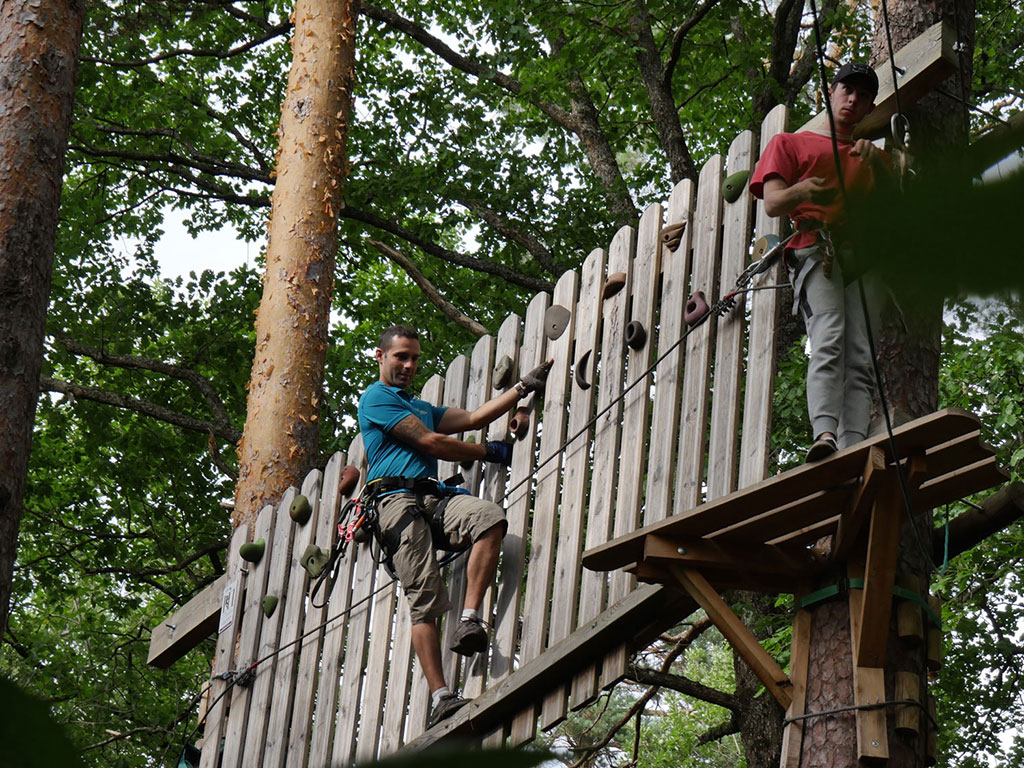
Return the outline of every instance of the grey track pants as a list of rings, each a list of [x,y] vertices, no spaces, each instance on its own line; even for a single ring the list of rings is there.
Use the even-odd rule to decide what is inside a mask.
[[[791,252],[788,259],[795,297],[794,313],[798,308],[804,319],[811,351],[806,386],[808,409],[814,437],[828,431],[838,436],[839,448],[845,448],[866,438],[869,426],[874,380],[867,329],[860,296],[860,286],[862,282],[872,328],[877,328],[883,293],[875,274],[870,272],[844,287],[840,259],[835,259],[830,277],[826,278],[822,266],[823,250],[816,246]]]

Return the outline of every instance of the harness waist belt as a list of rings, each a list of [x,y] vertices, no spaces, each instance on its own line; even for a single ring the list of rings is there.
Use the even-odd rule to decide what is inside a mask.
[[[439,484],[437,480],[430,478],[410,478],[399,476],[386,476],[371,481],[367,484],[372,486],[376,492],[387,492],[404,490],[412,492],[418,495],[439,494]]]

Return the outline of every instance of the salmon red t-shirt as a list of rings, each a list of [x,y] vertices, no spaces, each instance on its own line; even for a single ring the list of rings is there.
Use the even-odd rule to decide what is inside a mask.
[[[750,186],[751,193],[763,200],[763,183],[774,177],[781,178],[788,187],[806,178],[817,176],[824,178],[837,189],[837,195],[831,203],[824,205],[803,201],[788,213],[796,225],[805,220],[815,220],[828,224],[842,223],[844,217],[842,196],[838,192],[838,182],[831,136],[807,132],[778,134],[771,139],[756,167]],[[869,165],[859,157],[850,155],[853,145],[851,141],[837,140],[846,194],[851,199],[861,199],[869,193],[874,183],[873,173]],[[817,234],[813,231],[799,234],[788,244],[791,249],[810,247],[816,242]]]

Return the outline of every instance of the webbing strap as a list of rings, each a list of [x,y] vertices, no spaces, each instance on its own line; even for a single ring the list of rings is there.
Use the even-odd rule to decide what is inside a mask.
[[[852,589],[864,589],[864,578],[851,578],[841,580],[835,584],[829,585],[797,599],[795,603],[797,609],[805,609],[847,593]],[[928,603],[925,597],[918,593],[895,585],[891,591],[895,597],[916,602],[922,607],[931,624],[937,628],[942,629],[941,618],[936,614]]]

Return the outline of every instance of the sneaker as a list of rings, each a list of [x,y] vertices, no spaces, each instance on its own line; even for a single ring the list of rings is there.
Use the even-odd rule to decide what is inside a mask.
[[[827,458],[838,451],[838,447],[835,438],[831,436],[824,436],[818,438],[810,448],[806,455],[805,463],[812,463],[820,461]]]
[[[460,655],[469,656],[485,650],[488,645],[488,636],[482,621],[478,618],[463,618],[456,629],[450,650]]]
[[[455,693],[450,693],[441,697],[436,704],[432,707],[427,727],[429,729],[451,716],[471,701],[464,698]]]

